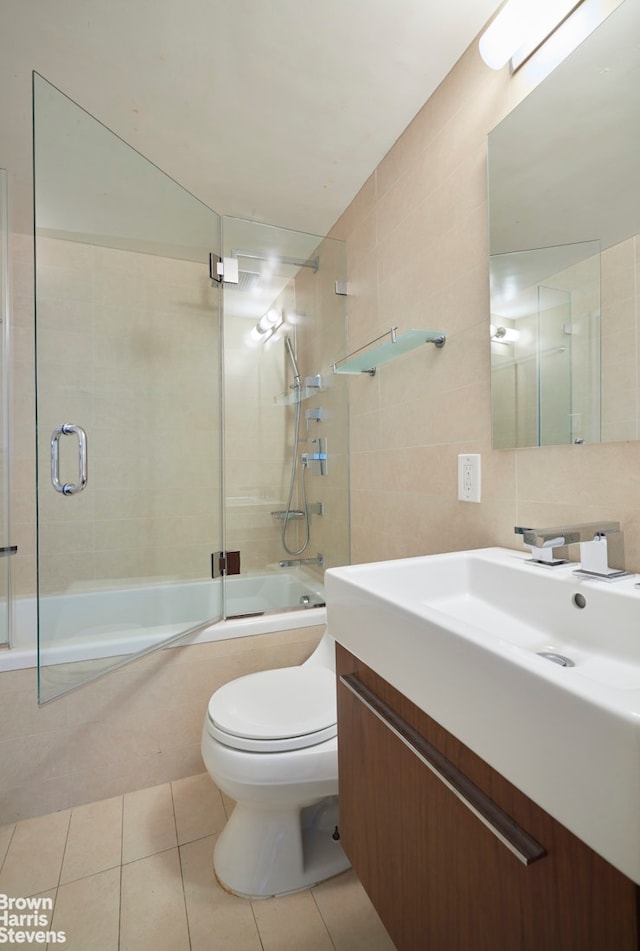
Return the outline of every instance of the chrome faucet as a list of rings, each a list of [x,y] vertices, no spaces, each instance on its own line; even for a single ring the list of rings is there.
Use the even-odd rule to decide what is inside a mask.
[[[567,546],[571,543],[565,537],[566,527],[538,529],[516,526],[514,532],[523,536],[523,543],[530,548],[533,562],[551,567],[566,564],[570,558]]]
[[[610,581],[630,576],[624,567],[624,538],[619,522],[609,521],[580,523],[541,529],[521,527],[515,527],[514,532],[522,535],[524,544],[532,549],[532,561],[549,566],[553,566],[566,563],[568,554],[567,547],[572,544],[580,544],[580,567],[574,573],[581,576]]]

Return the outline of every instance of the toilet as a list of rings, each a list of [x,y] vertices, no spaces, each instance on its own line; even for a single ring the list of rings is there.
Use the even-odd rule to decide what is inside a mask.
[[[213,859],[215,874],[225,889],[244,897],[257,898],[268,897],[304,889],[351,867],[338,840],[338,797],[337,726],[334,641],[326,631],[314,652],[301,666],[256,672],[227,683],[212,694],[203,726],[201,748],[204,764],[215,784],[237,804],[215,844]]]

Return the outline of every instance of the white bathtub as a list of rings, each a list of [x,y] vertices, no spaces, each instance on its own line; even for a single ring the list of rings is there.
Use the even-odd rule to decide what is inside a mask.
[[[325,623],[324,593],[319,580],[291,572],[265,573],[252,576],[235,576],[225,579],[225,612],[228,619],[208,625],[205,620],[222,614],[222,591],[220,579],[191,582],[128,586],[113,590],[87,592],[81,591],[41,598],[40,608],[43,627],[48,632],[40,651],[43,665],[122,655],[150,648],[169,637],[191,629],[195,629],[178,642],[183,645],[247,636]],[[37,620],[35,598],[17,598],[14,603],[13,646],[0,652],[0,671],[37,666],[36,640]]]

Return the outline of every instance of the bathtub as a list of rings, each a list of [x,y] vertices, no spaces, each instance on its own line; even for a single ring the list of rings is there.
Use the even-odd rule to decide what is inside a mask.
[[[141,584],[101,591],[78,591],[40,598],[41,617],[48,633],[41,649],[41,663],[47,665],[123,655],[153,648],[161,642],[184,631],[192,631],[178,640],[180,646],[324,624],[326,619],[323,588],[319,579],[291,571],[225,578],[224,605],[225,620],[210,624],[203,620],[221,615],[223,595],[221,579],[177,583]],[[36,632],[37,618],[35,598],[17,598],[14,602],[13,639],[11,648],[0,651],[0,671],[37,666]]]

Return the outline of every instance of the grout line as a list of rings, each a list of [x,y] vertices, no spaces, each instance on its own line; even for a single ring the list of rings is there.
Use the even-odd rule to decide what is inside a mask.
[[[320,918],[325,928],[330,941],[334,951],[337,951],[337,947],[333,939],[333,936],[329,927],[328,923],[323,916],[322,911],[316,899],[315,892],[315,886],[309,889],[310,894],[315,905]]]
[[[262,937],[258,923],[255,913],[254,902],[253,900],[249,900],[249,902],[254,921],[256,932],[262,951],[265,951],[265,947],[263,942]]]
[[[58,873],[58,879],[54,888],[53,907],[51,918],[51,924],[53,924],[55,917],[58,896],[61,885],[61,879],[62,871],[69,841],[69,837],[73,813],[73,809],[70,807],[66,834]],[[50,943],[47,943],[47,951],[50,947]]]
[[[176,839],[176,844],[177,854],[180,871],[180,881],[182,893],[189,948],[192,949],[192,943],[190,929],[189,915],[186,897],[185,883],[180,843],[178,837],[177,821],[173,786],[173,782],[168,782],[171,798],[174,823],[174,828]]]
[[[122,929],[122,879],[123,865],[120,866],[119,887],[118,919],[118,951],[120,951],[121,947],[122,937],[121,933]]]
[[[56,886],[56,899],[57,897],[57,891],[61,883],[61,876],[68,845],[71,825],[74,810],[72,807],[69,811],[69,817],[67,826],[67,830],[65,838],[64,847],[62,853]]]
[[[0,862],[0,875],[2,872],[11,848],[12,843],[16,833],[17,823],[13,823],[13,827],[2,862]]]
[[[88,873],[79,875],[77,878],[66,881],[54,887],[64,887],[104,873],[122,867],[122,862],[117,862],[112,865],[97,869]]]
[[[122,863],[121,866],[123,868],[154,857],[160,855],[173,851],[181,846],[175,844],[165,848],[159,849],[150,853],[138,856],[138,857]]]
[[[122,866],[123,862],[124,850],[124,794],[119,797],[121,802],[121,823],[120,846],[120,865]]]
[[[123,873],[124,836],[124,794],[120,796],[121,804],[121,824],[120,847],[120,870],[119,879],[118,902],[118,951],[120,951],[121,945],[122,913],[122,895]]]

